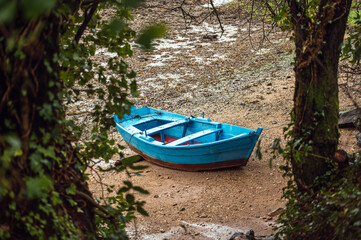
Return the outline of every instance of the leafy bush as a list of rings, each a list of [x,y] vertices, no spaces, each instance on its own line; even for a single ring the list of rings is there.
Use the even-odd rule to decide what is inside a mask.
[[[349,165],[338,166],[333,160],[318,156],[322,158],[327,162],[329,169],[323,176],[317,177],[313,184],[308,186],[300,186],[295,182],[291,162],[291,156],[296,161],[302,162],[308,154],[311,154],[307,145],[298,145],[296,140],[292,139],[292,129],[293,124],[289,124],[289,126],[284,128],[285,136],[288,141],[285,147],[281,147],[281,143],[280,139],[276,139],[272,145],[274,157],[280,153],[287,162],[279,168],[283,171],[283,176],[288,178],[288,184],[283,190],[283,198],[287,200],[285,211],[279,217],[275,228],[276,234],[276,239],[320,239],[324,240],[333,239],[360,239],[361,235],[361,152],[352,156],[347,156],[353,161],[349,161]],[[292,113],[290,118],[293,119]]]
[[[134,218],[135,212],[145,215],[144,202],[135,200],[133,192],[148,193],[143,188],[124,181],[125,187],[106,186],[111,194],[97,202],[93,198],[87,184],[87,170],[92,159],[102,157],[106,162],[116,153],[122,158],[121,147],[110,137],[109,132],[114,123],[110,118],[114,113],[120,116],[128,112],[132,104],[128,98],[137,95],[137,87],[134,73],[123,60],[132,55],[130,43],[137,35],[129,26],[129,22],[133,20],[130,9],[141,4],[142,0],[113,1],[87,0],[82,1],[74,0],[20,0],[8,1],[0,0],[0,173],[0,239],[77,239],[81,238],[96,239],[126,239],[125,226],[127,222]],[[68,103],[79,102],[86,97],[94,97],[93,105],[87,115],[91,117],[84,125],[75,115],[72,120],[66,117]],[[93,60],[97,49],[112,53],[105,65]],[[132,165],[136,159],[123,159],[124,164],[112,170],[122,171],[128,168],[138,171],[144,167]],[[101,19],[101,11],[113,13],[108,21]],[[143,38],[142,44],[146,44],[162,32]]]
[[[300,192],[291,180],[285,189],[283,197],[288,200],[285,212],[283,212],[278,220],[279,225],[275,229],[277,232],[276,238],[282,239],[361,239],[361,159],[359,156],[358,159],[348,167],[342,170],[336,169],[329,171],[326,175],[318,179],[313,187],[319,187],[319,191],[308,191]]]

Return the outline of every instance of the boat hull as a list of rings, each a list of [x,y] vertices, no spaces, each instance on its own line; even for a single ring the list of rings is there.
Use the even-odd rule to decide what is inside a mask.
[[[163,167],[179,170],[194,172],[221,169],[235,167],[239,167],[246,166],[248,162],[249,158],[237,159],[227,160],[218,162],[191,164],[185,164],[179,163],[169,162],[162,160],[157,159],[142,152],[136,148],[131,145],[127,143],[130,149],[138,154],[147,161]]]
[[[184,116],[155,109],[149,108],[132,109],[131,115],[126,115],[120,120],[116,115],[114,119],[117,129],[125,141],[133,151],[139,154],[146,160],[161,166],[180,170],[191,171],[197,171],[210,170],[241,166],[245,166],[262,131],[260,127],[256,130],[241,127],[228,124],[215,123],[209,119],[192,117],[188,118]]]

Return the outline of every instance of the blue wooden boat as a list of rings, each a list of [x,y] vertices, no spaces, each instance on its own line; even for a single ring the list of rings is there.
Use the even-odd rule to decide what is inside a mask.
[[[130,148],[148,161],[162,166],[180,170],[195,171],[208,170],[238,166],[245,166],[262,131],[261,126],[256,130],[252,130],[247,128],[226,124],[214,122],[209,119],[203,117],[189,117],[169,112],[147,107],[137,109],[132,107],[130,115],[126,115],[121,119],[116,115],[113,116],[117,129]]]

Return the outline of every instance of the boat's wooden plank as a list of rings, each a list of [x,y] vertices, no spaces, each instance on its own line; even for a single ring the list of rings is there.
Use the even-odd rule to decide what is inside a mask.
[[[157,120],[156,118],[147,118],[149,117],[142,119],[140,120],[136,119],[136,123],[135,121],[134,126],[137,126],[145,123],[150,122]]]
[[[159,126],[146,130],[147,135],[151,135],[156,134],[164,130],[177,126],[184,124],[186,121],[184,120],[182,121],[178,121],[172,122]]]
[[[207,135],[221,131],[221,129],[212,130],[208,129],[201,131],[184,137],[176,140],[172,142],[167,144],[167,146],[176,146],[196,139]]]
[[[133,126],[130,126],[126,128],[127,131],[132,134],[138,133],[142,133],[139,129]]]

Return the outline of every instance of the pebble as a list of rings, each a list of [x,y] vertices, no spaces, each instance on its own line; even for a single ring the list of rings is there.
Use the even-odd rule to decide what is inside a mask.
[[[358,132],[356,135],[357,142],[357,146],[361,147],[361,132]]]
[[[154,198],[159,198],[159,195],[154,195]]]
[[[245,239],[243,238],[244,234],[240,232],[235,232],[230,238],[229,240],[238,240]]]
[[[280,214],[285,210],[282,208],[278,208],[274,210],[273,211],[268,213],[268,216],[272,217]]]
[[[252,230],[247,231],[246,236],[247,239],[250,240],[255,240],[255,235],[254,230],[250,229]]]
[[[114,164],[116,167],[119,166],[123,165],[122,164],[122,160],[117,160]]]
[[[179,211],[185,211],[185,208],[183,207],[181,207]]]
[[[288,89],[288,87],[286,86],[284,86],[283,89]]]

